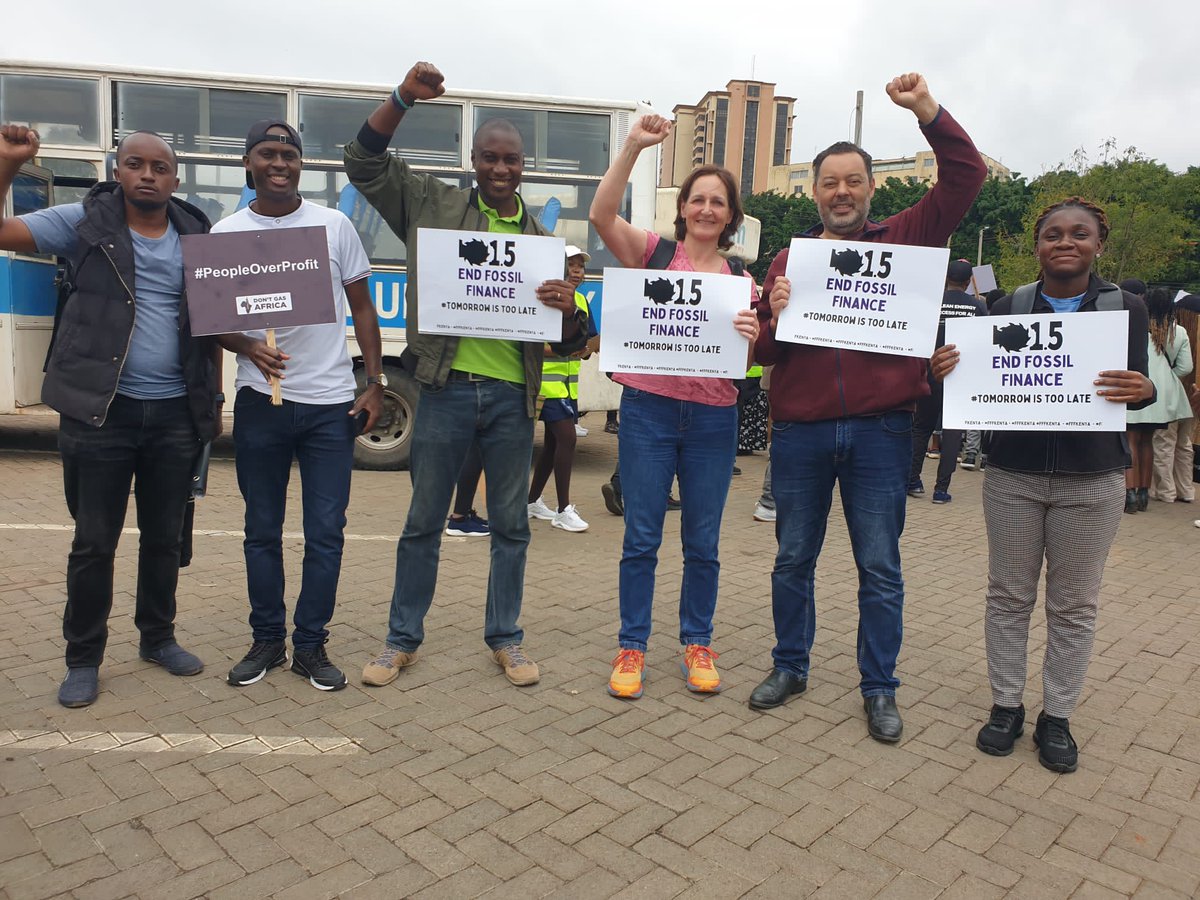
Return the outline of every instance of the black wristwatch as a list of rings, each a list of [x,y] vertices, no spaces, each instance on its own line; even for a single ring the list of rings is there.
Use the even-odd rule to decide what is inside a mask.
[[[367,385],[378,384],[382,387],[386,388],[388,385],[388,380],[385,373],[374,376],[368,375],[365,380]]]

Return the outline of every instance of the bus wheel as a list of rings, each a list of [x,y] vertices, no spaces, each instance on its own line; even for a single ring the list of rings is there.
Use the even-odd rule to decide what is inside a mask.
[[[420,389],[411,377],[399,367],[385,366],[384,371],[390,384],[384,389],[383,409],[379,420],[371,431],[356,438],[354,449],[354,463],[357,468],[369,470],[396,470],[408,468],[412,435]],[[365,390],[366,369],[359,367],[355,373],[358,394]]]

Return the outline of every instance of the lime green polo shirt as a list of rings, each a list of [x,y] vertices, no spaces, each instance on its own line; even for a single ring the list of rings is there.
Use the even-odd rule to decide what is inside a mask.
[[[460,337],[451,367],[452,369],[503,380],[511,383],[525,384],[525,376],[522,346],[519,342],[501,339]],[[520,196],[516,196],[517,210],[513,217],[503,217],[484,202],[481,195],[477,194],[478,207],[488,219],[488,233],[520,234],[523,206]]]

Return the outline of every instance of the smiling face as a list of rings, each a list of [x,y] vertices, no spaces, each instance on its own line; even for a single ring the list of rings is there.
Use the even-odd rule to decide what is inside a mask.
[[[274,201],[289,201],[297,197],[302,163],[301,155],[294,145],[275,140],[264,140],[253,146],[243,158],[244,163],[253,180],[256,193],[260,199]],[[267,135],[287,135],[287,130],[276,126],[268,130]]]
[[[827,156],[821,163],[814,188],[814,199],[827,236],[844,237],[854,236],[862,231],[870,211],[870,202],[875,190],[875,185],[861,156],[856,153],[838,153]]]
[[[145,211],[165,208],[179,184],[175,157],[171,149],[163,139],[155,135],[146,133],[136,133],[127,137],[120,145],[116,170],[116,176],[127,201],[136,208]]]
[[[732,222],[734,213],[725,183],[716,175],[703,175],[694,180],[686,197],[680,196],[678,212],[683,221],[686,235],[695,240],[717,243],[728,225]]]
[[[519,132],[508,122],[501,120],[489,120],[476,132],[471,158],[479,191],[484,202],[504,216],[510,216],[516,213],[515,196],[519,188],[523,170],[524,159],[523,142]]]
[[[1094,213],[1085,208],[1075,207],[1064,207],[1048,215],[1042,223],[1036,239],[1035,252],[1044,273],[1047,277],[1061,280],[1080,276],[1090,272],[1103,245],[1100,235],[1100,224]]]

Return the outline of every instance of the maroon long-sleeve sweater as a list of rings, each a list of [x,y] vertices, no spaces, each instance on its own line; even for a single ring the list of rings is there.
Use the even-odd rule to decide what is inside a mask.
[[[826,419],[877,414],[900,409],[912,409],[918,397],[929,394],[925,359],[777,341],[769,324],[771,317],[769,298],[775,279],[785,273],[789,250],[785,248],[774,258],[765,280],[758,313],[762,326],[755,348],[756,363],[774,366],[770,383],[770,405],[774,421],[817,421]],[[987,170],[970,137],[943,107],[932,122],[921,128],[936,156],[939,180],[917,204],[879,223],[868,221],[861,235],[845,237],[849,240],[943,247],[974,201],[986,177]],[[797,237],[818,238],[823,228],[820,224]]]

